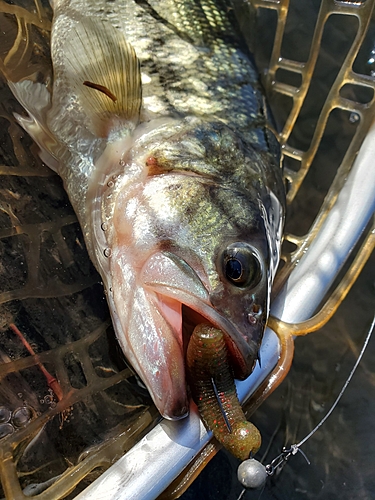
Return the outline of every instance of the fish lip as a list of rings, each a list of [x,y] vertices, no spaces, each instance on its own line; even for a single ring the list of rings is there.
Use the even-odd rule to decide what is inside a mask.
[[[228,351],[230,362],[236,378],[243,379],[250,375],[254,367],[258,350],[257,346],[253,348],[249,344],[245,337],[232,323],[219,313],[209,301],[205,301],[181,290],[165,285],[146,285],[161,296],[165,296],[173,299],[181,303],[186,308],[188,308],[202,316],[206,322],[217,328],[223,332]],[[184,346],[186,349],[188,339],[184,338]]]

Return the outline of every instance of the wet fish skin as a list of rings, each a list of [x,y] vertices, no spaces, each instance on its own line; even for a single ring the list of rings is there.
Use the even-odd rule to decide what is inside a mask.
[[[103,279],[118,340],[125,354],[148,388],[160,412],[167,418],[180,418],[187,413],[183,338],[201,317],[224,332],[234,371],[239,378],[245,378],[253,369],[268,314],[270,289],[279,258],[285,199],[279,164],[278,145],[266,125],[266,110],[256,71],[236,29],[230,2],[175,0],[113,2],[109,11],[106,3],[58,0],[53,2],[54,16],[51,47],[54,75],[52,97],[41,84],[26,82],[9,85],[30,115],[29,119],[19,117],[19,121],[41,147],[43,160],[60,174],[82,227],[89,252]],[[84,80],[104,86],[116,97],[116,103],[98,95],[98,91],[83,85]],[[141,84],[143,105],[139,109]],[[124,66],[130,76],[126,82]]]

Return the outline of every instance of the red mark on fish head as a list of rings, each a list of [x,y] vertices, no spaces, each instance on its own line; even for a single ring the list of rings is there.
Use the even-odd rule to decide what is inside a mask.
[[[154,156],[149,156],[146,160],[146,165],[148,168],[148,175],[152,176],[162,174],[165,170],[165,168],[159,163],[158,159]]]

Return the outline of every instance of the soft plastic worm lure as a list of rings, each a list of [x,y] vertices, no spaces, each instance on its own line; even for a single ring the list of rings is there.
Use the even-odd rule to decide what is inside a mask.
[[[233,377],[228,361],[226,346],[222,332],[208,324],[201,324],[196,326],[190,339],[187,351],[187,365],[189,381],[193,400],[197,405],[202,419],[207,428],[212,430],[215,437],[228,451],[241,460],[245,460],[257,452],[261,444],[261,437],[257,428],[247,420],[238,399]]]

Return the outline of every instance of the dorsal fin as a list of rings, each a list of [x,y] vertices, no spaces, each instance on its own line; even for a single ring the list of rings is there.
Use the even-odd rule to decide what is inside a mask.
[[[88,128],[97,136],[107,136],[113,128],[120,121],[130,122],[136,126],[139,118],[142,96],[141,78],[139,61],[132,46],[126,40],[122,33],[107,22],[82,18],[74,24],[62,47],[64,55],[64,63],[68,84],[77,97],[89,119]]]

